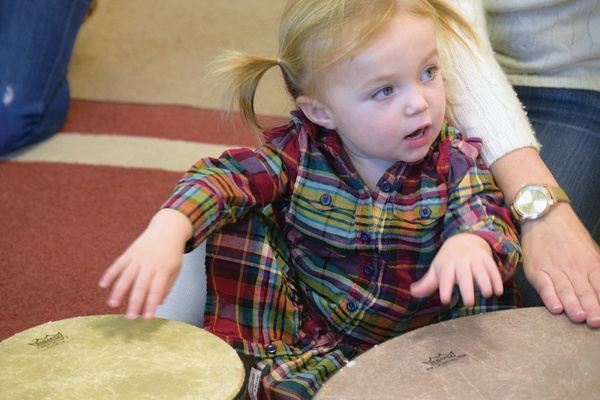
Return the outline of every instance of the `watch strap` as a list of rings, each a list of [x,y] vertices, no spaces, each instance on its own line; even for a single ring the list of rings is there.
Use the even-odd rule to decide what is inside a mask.
[[[513,221],[519,223],[517,224],[521,224],[523,222],[523,218],[521,216],[517,211],[514,205],[514,202],[509,205],[509,209],[511,213]]]
[[[570,204],[570,200],[568,196],[565,191],[561,188],[557,186],[553,186],[543,185],[549,192],[553,198],[555,202],[565,202]]]

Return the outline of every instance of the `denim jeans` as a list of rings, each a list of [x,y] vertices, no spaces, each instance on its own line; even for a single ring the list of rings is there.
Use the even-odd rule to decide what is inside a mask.
[[[592,235],[596,242],[600,242],[600,92],[588,90],[558,89],[550,88],[514,87],[525,107],[538,139],[542,145],[541,156],[561,186],[570,197],[573,208]],[[543,305],[537,293],[524,280],[522,269],[519,269],[516,278],[522,292],[525,305]]]
[[[58,131],[64,122],[68,111],[70,96],[66,75],[76,35],[83,20],[90,6],[91,0],[0,0],[0,155],[31,143],[45,139]]]

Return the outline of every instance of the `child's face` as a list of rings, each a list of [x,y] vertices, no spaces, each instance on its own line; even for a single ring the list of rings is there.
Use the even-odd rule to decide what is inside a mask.
[[[331,129],[337,129],[345,148],[355,165],[379,170],[386,169],[396,161],[413,162],[423,159],[439,133],[443,122],[445,109],[445,96],[443,82],[438,72],[439,62],[436,40],[436,30],[433,20],[411,16],[397,16],[391,22],[390,26],[370,44],[353,56],[331,67],[324,77],[326,84],[322,115],[326,115],[326,119],[316,122]]]

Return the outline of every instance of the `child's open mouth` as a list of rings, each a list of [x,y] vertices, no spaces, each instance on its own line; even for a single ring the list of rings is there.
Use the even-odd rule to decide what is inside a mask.
[[[418,139],[422,137],[424,135],[428,128],[426,127],[424,127],[412,133],[405,138],[410,139]]]

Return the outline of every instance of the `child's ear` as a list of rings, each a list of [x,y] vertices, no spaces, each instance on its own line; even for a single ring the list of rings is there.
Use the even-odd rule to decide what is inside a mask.
[[[336,128],[335,124],[331,116],[331,112],[324,104],[313,98],[301,95],[295,99],[296,104],[309,120],[316,124],[331,130]]]

